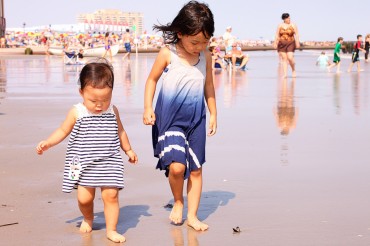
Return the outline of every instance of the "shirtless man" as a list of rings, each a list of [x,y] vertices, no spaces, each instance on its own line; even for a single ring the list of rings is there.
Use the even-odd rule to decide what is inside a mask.
[[[242,52],[237,46],[236,43],[233,43],[231,47],[232,47],[231,51],[228,52],[224,57],[225,58],[227,58],[231,59],[232,65],[232,69],[236,69],[236,63],[239,62],[240,62],[239,70],[240,69],[245,69],[245,67],[248,61],[249,61],[249,57]]]
[[[122,59],[124,60],[126,57],[127,56],[130,61],[131,46],[132,38],[130,32],[130,30],[128,29],[126,29],[126,33],[123,36],[123,40],[124,46],[126,50],[127,53],[126,53]]]

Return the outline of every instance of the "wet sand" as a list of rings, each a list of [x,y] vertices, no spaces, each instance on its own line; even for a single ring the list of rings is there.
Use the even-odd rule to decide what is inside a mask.
[[[275,52],[249,52],[251,58],[246,72],[215,71],[215,81],[218,109],[218,133],[207,140],[207,162],[204,167],[204,185],[199,215],[211,228],[206,232],[196,232],[185,225],[173,226],[168,222],[169,210],[162,206],[172,202],[170,189],[164,174],[154,169],[156,162],[151,150],[151,129],[141,123],[143,93],[146,77],[154,61],[155,54],[132,55],[131,63],[122,62],[120,54],[114,58],[116,81],[113,101],[120,111],[122,120],[140,160],[137,166],[125,164],[125,189],[120,192],[120,214],[118,230],[127,237],[126,245],[330,245],[370,245],[370,152],[368,148],[370,136],[369,120],[370,64],[361,64],[365,72],[346,73],[349,63],[348,59],[343,59],[342,74],[328,73],[314,65],[319,52],[296,52],[298,78],[279,79],[278,57]],[[76,83],[80,66],[63,66],[60,58],[39,56],[0,56],[0,151],[1,155],[0,174],[0,245],[117,245],[105,239],[105,227],[102,202],[98,191],[95,204],[96,223],[91,234],[80,234],[77,230],[82,218],[77,206],[76,193],[66,194],[61,192],[63,165],[67,140],[47,152],[41,157],[35,153],[35,145],[59,125],[72,105],[81,101]],[[240,227],[241,232],[234,234],[232,228]]]

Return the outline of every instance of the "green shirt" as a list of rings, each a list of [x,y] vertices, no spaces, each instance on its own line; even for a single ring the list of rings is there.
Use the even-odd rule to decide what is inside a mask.
[[[334,51],[334,61],[340,61],[340,58],[338,54],[340,53],[341,47],[341,43],[340,42],[336,43],[336,45]]]

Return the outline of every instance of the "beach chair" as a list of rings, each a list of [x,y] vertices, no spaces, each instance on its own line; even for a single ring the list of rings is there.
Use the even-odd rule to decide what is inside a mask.
[[[68,65],[72,65],[76,64],[77,60],[77,56],[75,51],[70,52],[66,52],[65,50],[64,55],[64,64]]]
[[[240,70],[246,71],[247,69],[246,65],[245,65],[242,67],[240,67],[240,66],[242,62],[243,58],[236,58],[235,66]],[[224,60],[226,64],[227,67],[230,68],[232,67],[232,59],[230,58],[224,58]]]

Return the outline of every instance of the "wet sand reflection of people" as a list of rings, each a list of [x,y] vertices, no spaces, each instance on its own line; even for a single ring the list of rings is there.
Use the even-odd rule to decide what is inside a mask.
[[[241,91],[241,89],[248,81],[246,72],[241,70],[233,70],[232,73],[227,73],[228,77],[228,78],[223,77],[224,85],[224,90],[223,97],[224,105],[226,108],[230,108],[234,103],[235,105],[235,100],[239,97],[235,96]]]
[[[338,116],[341,112],[340,93],[340,76],[338,73],[333,76],[333,100],[336,114],[338,114]]]
[[[280,158],[281,165],[285,166],[289,166],[289,160],[288,155],[289,149],[287,136],[296,126],[297,119],[298,115],[298,110],[295,106],[294,96],[295,84],[295,79],[294,77],[289,85],[288,80],[285,78],[279,81],[277,106],[274,110],[274,114],[276,119],[277,126],[281,131],[282,138]]]
[[[294,99],[295,79],[293,78],[290,84],[290,86],[286,78],[280,81],[277,104],[277,108],[274,111],[275,116],[277,125],[281,131],[281,135],[288,135],[292,129],[296,128],[296,123],[298,115],[298,110],[295,106]]]
[[[183,228],[182,226],[180,227],[172,227],[171,231],[171,235],[173,239],[174,243],[173,245],[176,246],[198,246],[199,244],[197,237],[198,235],[205,232],[198,232],[193,229],[189,227]],[[186,236],[187,234],[186,240],[187,238],[187,243],[186,245],[186,241],[184,238],[184,234],[183,229],[186,230]]]
[[[352,92],[353,102],[354,112],[356,115],[360,115],[361,110],[360,105],[361,107],[360,92],[360,73],[356,73],[358,74],[354,74],[351,76],[352,84]]]
[[[5,60],[0,60],[0,94],[0,99],[3,99],[5,96],[7,86],[7,75],[6,77],[7,72],[6,67],[7,69],[7,65]]]

